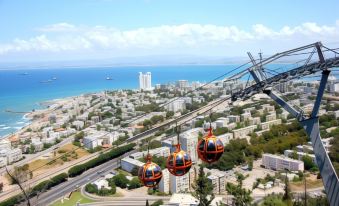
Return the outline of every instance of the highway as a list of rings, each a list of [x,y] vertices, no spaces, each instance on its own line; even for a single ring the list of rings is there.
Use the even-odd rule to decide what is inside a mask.
[[[31,200],[31,204],[34,205],[40,206],[44,206],[48,205],[61,198],[78,188],[89,183],[98,178],[102,175],[106,175],[107,174],[114,169],[118,168],[120,165],[120,159],[129,155],[132,153],[136,152],[136,150],[133,150],[116,159],[113,159],[103,164],[89,170],[78,176],[74,178],[70,178],[65,182],[41,194],[37,197],[32,198]],[[20,205],[27,205],[24,203]]]

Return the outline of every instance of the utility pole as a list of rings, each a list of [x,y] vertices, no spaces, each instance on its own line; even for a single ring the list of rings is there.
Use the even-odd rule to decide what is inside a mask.
[[[304,173],[303,177],[304,175],[304,206],[307,206],[307,193],[306,188],[307,190],[306,185],[306,177]]]
[[[7,173],[14,182],[16,185],[17,183],[19,187],[23,193],[25,198],[27,201],[27,205],[30,206],[31,206],[30,200],[27,194],[21,184],[17,178],[18,177],[15,177],[9,172],[7,167],[5,167]]]

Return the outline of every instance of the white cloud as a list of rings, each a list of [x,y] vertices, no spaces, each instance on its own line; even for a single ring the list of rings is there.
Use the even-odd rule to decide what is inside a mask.
[[[65,51],[77,54],[86,54],[86,51],[100,53],[100,52],[115,51],[109,55],[123,54],[129,56],[138,55],[147,53],[158,54],[165,54],[170,52],[187,53],[193,52],[197,54],[205,55],[209,54],[232,55],[234,56],[239,55],[240,48],[243,55],[248,49],[258,48],[278,51],[281,45],[292,44],[298,45],[312,43],[315,41],[336,41],[339,36],[339,19],[332,26],[321,25],[311,22],[304,23],[295,27],[285,26],[277,30],[268,27],[262,24],[256,24],[252,26],[252,29],[247,31],[235,26],[218,26],[210,24],[206,25],[196,24],[168,25],[146,28],[140,28],[132,30],[120,30],[116,28],[101,26],[96,26],[92,27],[81,25],[73,25],[65,22],[42,27],[37,30],[40,34],[34,37],[27,39],[14,39],[13,41],[5,43],[0,43],[0,55],[20,54],[25,56],[28,52],[53,53],[61,53]],[[265,44],[268,40],[270,44]]]

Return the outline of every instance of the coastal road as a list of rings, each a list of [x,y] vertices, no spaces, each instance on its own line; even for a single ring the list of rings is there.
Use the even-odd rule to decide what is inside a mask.
[[[74,178],[69,178],[69,180],[39,195],[38,198],[35,197],[31,199],[32,205],[43,206],[49,205],[61,198],[69,194],[73,191],[80,187],[89,183],[95,180],[101,176],[107,174],[120,166],[120,159],[130,155],[137,150],[133,150],[129,152],[118,158],[113,159],[103,164],[89,170],[78,176]],[[25,203],[21,204],[25,206]]]

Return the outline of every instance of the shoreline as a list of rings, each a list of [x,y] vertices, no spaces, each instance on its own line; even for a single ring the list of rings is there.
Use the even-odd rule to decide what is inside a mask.
[[[58,98],[45,101],[39,102],[39,105],[41,105],[46,108],[44,108],[38,109],[33,112],[26,113],[22,115],[23,123],[26,125],[24,125],[13,132],[11,132],[0,137],[0,141],[4,140],[16,135],[20,135],[19,134],[24,132],[29,128],[35,123],[34,119],[34,115],[47,114],[53,111],[49,111],[52,109],[51,106],[56,105],[61,105],[66,102],[72,99],[86,94],[79,94],[81,95],[74,96],[70,96],[62,98]],[[7,125],[2,125],[4,129],[5,128],[17,128],[15,127],[10,127]]]

